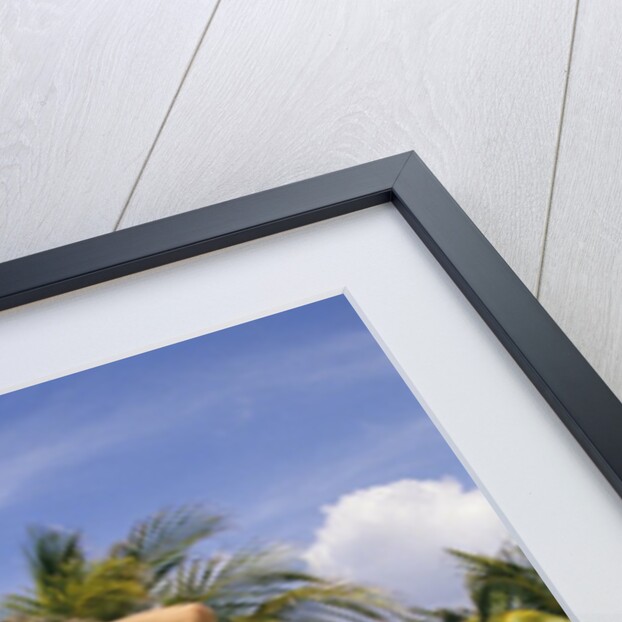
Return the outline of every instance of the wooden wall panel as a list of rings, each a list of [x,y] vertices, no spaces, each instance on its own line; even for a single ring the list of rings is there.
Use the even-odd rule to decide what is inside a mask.
[[[210,16],[215,0],[185,0],[181,3],[164,0],[131,0],[104,2],[97,0],[6,0],[0,3],[0,261],[113,230]]]
[[[617,394],[622,399],[622,51],[622,4],[614,0],[602,0],[598,2],[581,2],[571,67],[565,116],[542,275],[541,298],[544,305]]]
[[[574,0],[457,2],[450,0],[348,0],[340,1],[223,0],[121,223],[124,227],[409,149],[415,148],[531,288],[536,284],[574,14]]]

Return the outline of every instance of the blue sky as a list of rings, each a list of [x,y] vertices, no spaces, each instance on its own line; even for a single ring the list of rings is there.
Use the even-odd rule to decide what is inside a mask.
[[[29,388],[0,397],[0,593],[27,584],[21,549],[27,524],[44,524],[84,530],[89,550],[96,554],[121,537],[134,521],[166,505],[202,501],[231,515],[234,529],[220,539],[220,546],[229,547],[252,542],[287,541],[301,548],[310,546],[326,518],[326,508],[350,492],[407,479],[427,480],[451,477],[467,491],[474,487],[466,473],[345,298],[339,296]]]

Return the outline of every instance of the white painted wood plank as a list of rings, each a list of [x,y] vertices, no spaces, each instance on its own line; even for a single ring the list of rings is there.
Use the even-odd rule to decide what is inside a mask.
[[[540,254],[574,12],[573,0],[489,0],[476,2],[391,0],[291,0],[286,3],[276,0],[223,0],[122,222],[124,227],[413,148],[414,147],[531,288],[539,269]]]
[[[542,280],[541,299],[544,305],[616,393],[622,399],[622,128],[620,114],[622,107],[622,48],[619,41],[622,28],[622,4],[614,0],[602,0],[598,2],[580,2],[565,114]]]
[[[114,227],[213,9],[214,0],[185,0],[181,3],[158,0],[131,0],[103,2],[99,0],[5,0],[0,3],[0,261],[109,231]]]

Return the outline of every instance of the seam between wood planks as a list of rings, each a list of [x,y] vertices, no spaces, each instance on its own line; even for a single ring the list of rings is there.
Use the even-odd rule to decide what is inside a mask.
[[[167,109],[137,176],[114,226],[113,231],[118,230],[125,215],[132,198],[155,148],[185,82],[211,25],[222,0],[217,0],[195,47],[188,63],[183,73],[179,84]]]
[[[570,74],[575,43],[580,1],[576,0],[570,43],[564,87],[555,150],[550,189],[548,199],[544,225],[542,239],[539,268],[535,288],[535,294],[536,298],[540,299],[542,281],[551,215],[560,151],[563,128],[567,103]]]

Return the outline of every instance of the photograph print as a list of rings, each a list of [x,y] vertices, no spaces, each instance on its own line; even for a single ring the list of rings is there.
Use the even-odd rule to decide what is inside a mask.
[[[4,622],[217,622],[563,622],[566,615],[346,298],[337,296],[0,396],[0,620]]]

